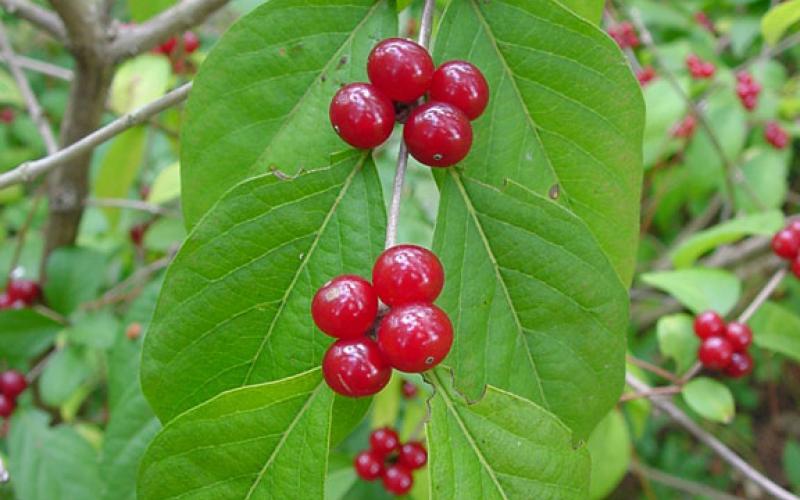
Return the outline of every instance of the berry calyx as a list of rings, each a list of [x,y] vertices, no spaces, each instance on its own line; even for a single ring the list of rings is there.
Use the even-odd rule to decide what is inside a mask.
[[[389,492],[396,495],[404,495],[413,487],[413,478],[411,472],[402,465],[396,464],[387,468],[383,474],[382,481],[384,488]]]
[[[722,336],[725,332],[726,326],[722,317],[714,311],[708,310],[696,316],[693,327],[696,335],[701,339],[705,339],[717,336]]]
[[[418,395],[418,389],[416,385],[409,381],[405,380],[402,385],[402,394],[405,399],[412,399]]]
[[[734,352],[732,345],[726,338],[720,337],[711,337],[706,339],[702,342],[698,352],[698,358],[705,367],[715,369],[724,369],[731,361],[732,356]]]
[[[444,271],[441,263],[434,253],[424,248],[414,245],[397,245],[386,250],[378,257],[373,268],[372,277],[373,286],[379,298],[387,305],[394,306],[415,302],[425,302],[432,303],[439,295],[444,285]]]
[[[374,86],[366,83],[352,83],[343,87],[334,95],[329,108],[329,117],[334,129],[343,140],[352,146],[363,149],[369,149],[377,147],[387,140],[391,134],[395,123],[395,113],[391,100],[383,93]]]
[[[453,330],[452,325],[446,313],[433,304],[414,303],[393,308],[382,320],[378,329],[378,344],[387,361],[395,368],[401,371],[414,373],[426,371],[438,365],[448,354],[453,342]]]
[[[795,259],[800,251],[800,235],[789,229],[782,229],[773,236],[771,243],[772,251],[778,256],[785,259]]]
[[[9,280],[6,290],[6,293],[12,302],[20,301],[27,305],[31,305],[38,301],[41,296],[41,288],[37,282],[30,280]]]
[[[381,477],[384,471],[383,457],[372,451],[363,451],[356,456],[354,460],[354,467],[357,475],[362,479],[369,481],[375,480]]]
[[[383,458],[384,458],[397,450],[400,445],[400,440],[396,431],[388,427],[384,427],[375,430],[370,434],[369,441],[372,452]]]
[[[730,363],[725,367],[724,372],[727,375],[734,378],[739,378],[751,373],[753,366],[753,362],[751,356],[746,352],[734,352],[731,357]]]
[[[194,32],[190,31],[185,31],[182,38],[183,44],[183,48],[186,54],[190,54],[194,52],[198,49],[200,45],[200,41],[198,36]]]
[[[406,467],[410,470],[415,470],[423,467],[427,462],[427,454],[426,450],[422,444],[415,441],[405,443],[401,446],[398,457],[398,463]]]
[[[353,275],[342,275],[329,281],[318,290],[312,301],[311,311],[314,322],[323,332],[335,338],[351,339],[363,336],[373,324],[376,318],[378,309],[378,298],[372,286],[361,277]]]
[[[7,418],[11,416],[16,406],[14,399],[8,397],[0,393],[0,417]]]
[[[382,355],[376,343],[369,338],[363,337],[358,339],[344,340],[338,340],[330,346],[323,359],[322,366],[323,374],[327,384],[336,392],[347,397],[360,397],[372,395],[380,391],[389,381],[391,374],[391,367]]]
[[[777,122],[773,121],[766,124],[764,135],[765,139],[774,149],[784,149],[789,143],[789,135]]]
[[[438,67],[433,75],[429,94],[432,101],[438,101],[450,104],[461,110],[470,120],[474,120],[480,116],[486,108],[489,97],[489,88],[485,78],[480,70],[469,62],[456,60],[447,62]]]
[[[745,324],[737,322],[732,322],[727,325],[725,332],[725,336],[736,352],[744,352],[752,343],[753,337],[752,330]]]
[[[415,101],[423,95],[429,89],[434,72],[434,65],[430,55],[424,47],[410,40],[399,38],[390,38],[382,41],[375,46],[369,55],[367,63],[367,71],[370,82],[378,88],[392,100],[407,103]]]
[[[8,370],[0,373],[0,393],[13,400],[17,398],[27,387],[27,382],[23,374],[14,370]]]
[[[404,139],[410,153],[419,162],[432,167],[445,167],[453,165],[462,160],[468,153],[472,144],[472,129],[467,116],[457,108],[449,104],[440,102],[429,102],[414,109],[409,116],[403,130]]]

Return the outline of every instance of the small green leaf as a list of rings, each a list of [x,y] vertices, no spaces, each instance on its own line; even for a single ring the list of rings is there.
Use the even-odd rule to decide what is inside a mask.
[[[124,63],[117,69],[112,84],[110,96],[110,107],[116,114],[125,114],[137,109],[159,98],[167,91],[171,76],[171,67],[168,59],[160,55],[146,54],[129,60]]]
[[[781,353],[795,360],[800,362],[800,317],[788,309],[775,303],[768,301],[761,306],[750,321],[750,325],[754,333],[753,343],[762,348]]]
[[[729,272],[717,269],[697,268],[672,271],[654,272],[641,275],[640,279],[644,283],[664,291],[671,295],[694,313],[699,313],[710,309],[716,311],[723,316],[729,313],[738,301],[741,291],[741,282],[736,276]]]
[[[715,380],[705,377],[697,377],[688,383],[683,387],[682,394],[683,398],[687,405],[700,415],[709,420],[722,423],[728,423],[733,419],[735,412],[734,399],[728,387]]]
[[[771,45],[775,45],[789,28],[798,21],[800,21],[800,0],[791,0],[778,4],[767,12],[762,19],[761,24],[761,30],[765,40]]]
[[[591,474],[590,497],[594,499],[602,499],[612,492],[627,473],[631,458],[631,440],[624,418],[619,410],[614,409],[600,422],[591,435],[587,445],[591,458],[592,467]]]
[[[99,166],[99,171],[94,183],[94,196],[98,198],[126,198],[137,176],[145,154],[146,139],[147,133],[145,127],[135,127],[124,132],[113,139]],[[120,209],[103,207],[103,210],[112,227],[116,227],[120,214]]]
[[[675,314],[661,317],[657,324],[657,334],[660,350],[663,355],[675,361],[678,372],[684,372],[694,364],[699,346],[699,340],[693,332],[693,318],[685,314]]]
[[[765,212],[733,219],[696,233],[679,245],[672,254],[672,261],[676,268],[686,268],[692,266],[699,257],[718,246],[734,242],[744,237],[754,235],[771,235],[782,227],[784,220],[782,212],[775,210]]]
[[[96,251],[78,247],[62,247],[54,251],[49,257],[46,268],[47,281],[44,286],[44,294],[47,304],[53,309],[66,316],[76,309],[79,305],[96,297],[104,279],[103,271],[106,263],[106,256]]]
[[[52,343],[56,334],[64,327],[55,321],[38,313],[31,309],[22,309],[20,310],[0,310],[0,356],[8,361],[11,365],[18,366],[44,352]]]
[[[95,369],[95,362],[84,348],[69,345],[54,354],[48,361],[44,368],[39,384],[39,388],[42,400],[46,404],[53,407],[58,407],[65,403],[92,375]]]
[[[161,170],[152,185],[147,201],[153,204],[162,204],[170,202],[178,198],[181,192],[180,181],[180,167],[177,161]]]

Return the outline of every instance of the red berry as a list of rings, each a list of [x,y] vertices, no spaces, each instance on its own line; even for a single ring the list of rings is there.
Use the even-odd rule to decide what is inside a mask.
[[[442,65],[434,72],[429,95],[431,100],[448,103],[463,111],[470,120],[474,120],[480,116],[486,108],[489,97],[489,87],[482,73],[477,67],[466,61],[449,61]]]
[[[789,221],[785,228],[790,230],[796,234],[797,234],[800,239],[800,219],[794,219]]]
[[[135,246],[141,246],[143,242],[145,234],[147,230],[148,225],[144,223],[142,224],[138,224],[132,227],[129,231],[130,238],[132,242]]]
[[[15,113],[13,109],[14,108],[6,107],[0,110],[0,122],[6,124],[14,123],[13,122],[15,118]]]
[[[390,38],[382,41],[374,47],[369,55],[367,63],[367,71],[370,82],[377,87],[392,100],[403,102],[413,102],[422,96],[430,87],[434,71],[434,64],[427,50],[420,45],[410,40],[399,38]]]
[[[0,393],[11,399],[16,399],[18,395],[22,393],[27,387],[27,382],[23,374],[14,370],[8,370],[0,373]]]
[[[188,31],[183,33],[183,46],[185,53],[190,54],[194,52],[199,48],[200,42],[199,38],[193,31]]]
[[[786,259],[793,259],[798,256],[798,252],[800,252],[800,236],[791,230],[789,229],[782,229],[775,234],[772,240],[771,245],[774,253],[780,257]]]
[[[413,478],[411,472],[406,468],[399,464],[395,464],[387,468],[383,474],[382,481],[385,489],[389,492],[395,495],[404,495],[413,487]]]
[[[733,352],[730,362],[724,369],[724,373],[729,376],[735,378],[743,377],[752,371],[753,363],[751,356],[746,352]]]
[[[348,339],[338,340],[330,346],[323,359],[322,366],[324,377],[327,383],[335,392],[348,397],[360,397],[372,395],[381,390],[389,381],[391,374],[391,367],[385,359],[374,341],[366,337],[356,339]]]
[[[704,27],[707,30],[712,33],[716,32],[713,24],[705,12],[700,11],[695,13],[694,17],[697,23]]]
[[[14,399],[8,397],[0,393],[0,417],[7,418],[11,416],[16,406]]]
[[[427,461],[427,453],[424,447],[420,442],[412,441],[402,445],[399,452],[398,463],[406,467],[410,470],[415,470],[423,467]]]
[[[156,51],[166,55],[170,55],[174,51],[177,46],[177,42],[178,42],[176,37],[172,37],[156,48]]]
[[[695,130],[696,124],[696,118],[692,115],[688,115],[683,118],[683,120],[674,126],[671,131],[672,136],[678,138],[688,138],[692,136]]]
[[[410,399],[415,398],[418,392],[418,389],[416,385],[409,381],[405,380],[402,385],[402,394],[405,399]]]
[[[398,449],[400,445],[399,437],[395,430],[388,427],[385,427],[374,430],[370,435],[369,439],[371,451],[382,457],[386,457]]]
[[[794,277],[800,278],[800,256],[792,261],[791,268],[792,273],[796,276]],[[3,308],[1,307],[0,307],[1,310]]]
[[[789,134],[776,122],[773,121],[768,123],[765,128],[764,136],[767,142],[772,145],[776,149],[784,149],[789,143]]]
[[[732,345],[726,338],[720,337],[711,337],[706,339],[702,342],[698,352],[698,357],[702,364],[706,367],[714,369],[723,369],[731,362],[731,358],[734,352]]]
[[[686,65],[690,72],[691,76],[695,79],[704,79],[711,78],[715,72],[715,66],[710,62],[704,61],[694,54],[689,54],[686,59]]]
[[[639,46],[639,39],[631,23],[627,22],[623,22],[609,28],[608,33],[617,43],[622,48],[635,48]]]
[[[722,317],[714,311],[709,310],[697,315],[694,321],[694,330],[697,336],[702,339],[705,339],[716,336],[722,336],[725,332],[725,323]]]
[[[16,310],[19,309],[23,309],[28,306],[26,303],[20,300],[12,300],[7,293],[3,292],[4,293],[0,293],[0,310],[5,310],[12,309]]]
[[[369,149],[377,147],[388,139],[392,132],[395,121],[395,115],[394,108],[389,98],[372,85],[364,83],[352,83],[341,88],[333,97],[329,110],[329,117],[334,129],[343,140],[356,148]]]
[[[655,69],[651,66],[647,66],[637,71],[636,75],[639,82],[642,87],[646,86],[648,84],[655,79],[656,75]]]
[[[725,335],[735,351],[740,352],[744,351],[751,345],[753,337],[752,330],[745,324],[737,322],[730,322],[726,328]]]
[[[381,322],[378,331],[378,344],[387,361],[396,369],[406,372],[422,372],[437,366],[449,353],[453,340],[453,330],[452,325],[446,313],[433,304],[414,303],[392,308]]]
[[[20,301],[26,305],[31,305],[37,301],[38,301],[41,296],[41,288],[35,281],[29,280],[10,280],[7,286],[6,293],[12,302]]]
[[[389,306],[395,306],[415,302],[427,302],[432,303],[439,295],[442,289],[444,281],[444,272],[441,263],[434,253],[424,248],[414,245],[398,245],[384,251],[378,258],[373,268],[372,279],[374,288],[380,299]]]
[[[325,284],[318,290],[313,299],[311,309],[313,319],[316,325],[325,333],[336,338],[356,338],[364,335],[373,324],[376,318],[378,309],[378,297],[370,283],[358,276],[352,275],[342,275],[331,280]]]
[[[354,460],[354,467],[357,475],[362,479],[368,481],[372,481],[379,478],[383,474],[384,468],[383,457],[375,452],[369,451],[363,451],[356,456]]]
[[[411,155],[420,162],[426,165],[436,167],[444,167],[454,165],[463,159],[468,153],[472,144],[472,128],[466,115],[457,108],[447,103],[429,102],[414,109],[409,116],[403,130],[403,134],[405,142]]]

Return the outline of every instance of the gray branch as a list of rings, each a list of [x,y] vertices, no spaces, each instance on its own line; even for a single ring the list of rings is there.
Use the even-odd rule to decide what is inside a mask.
[[[52,36],[62,42],[66,42],[66,30],[63,24],[57,15],[47,9],[41,7],[26,0],[0,0],[0,7],[10,14],[15,15],[28,21]]]

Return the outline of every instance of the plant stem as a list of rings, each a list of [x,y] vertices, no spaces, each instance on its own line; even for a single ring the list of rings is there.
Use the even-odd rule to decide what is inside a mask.
[[[89,206],[119,208],[146,212],[153,215],[160,215],[168,217],[181,217],[178,212],[161,206],[143,201],[130,199],[104,198],[92,198],[85,200],[84,205]]]
[[[781,267],[770,279],[750,304],[740,315],[737,320],[739,323],[747,323],[758,309],[771,295],[787,274],[787,267]]]
[[[680,378],[671,372],[653,364],[630,355],[626,355],[626,361],[638,367],[655,374],[675,384],[680,384]]]
[[[10,67],[13,61],[20,67],[29,70],[66,81],[71,81],[73,78],[73,72],[69,69],[53,64],[17,54],[16,54],[13,60],[8,60],[5,56],[0,55],[0,60]]]
[[[661,396],[677,394],[682,391],[682,387],[675,385],[654,387],[647,391],[643,392],[633,392],[624,394],[620,397],[619,402],[625,402],[645,398],[651,398],[657,396]]]
[[[632,461],[629,467],[631,471],[642,475],[651,480],[671,488],[675,490],[684,492],[693,495],[705,497],[717,500],[738,500],[738,497],[717,490],[700,483],[686,480],[647,466],[637,461]]]

